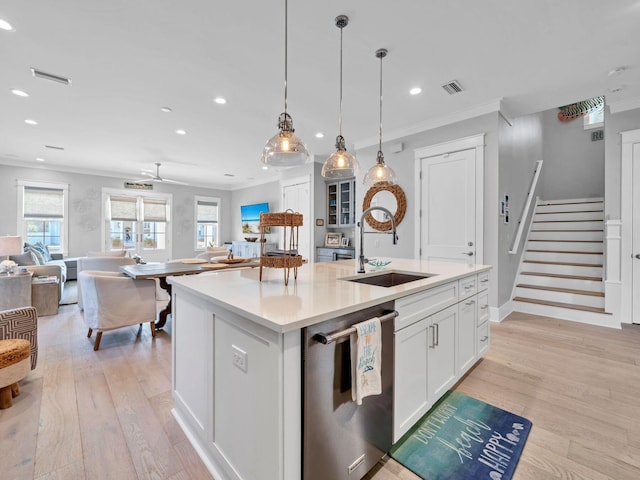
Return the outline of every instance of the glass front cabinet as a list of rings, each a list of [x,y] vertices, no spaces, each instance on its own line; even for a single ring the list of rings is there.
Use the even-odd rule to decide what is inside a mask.
[[[351,179],[343,181],[327,184],[327,197],[328,205],[327,226],[334,227],[349,227],[354,226],[356,222],[355,215],[355,179]]]

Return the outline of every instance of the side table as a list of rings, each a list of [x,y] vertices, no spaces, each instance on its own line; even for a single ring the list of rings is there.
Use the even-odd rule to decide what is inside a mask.
[[[0,275],[0,311],[29,306],[31,306],[32,296],[31,288],[32,276],[32,272],[17,274],[4,274]]]
[[[58,305],[59,301],[58,296],[58,291],[59,287],[56,277],[49,277],[45,280],[42,280],[37,277],[33,279],[31,289],[32,305],[36,308],[38,316],[54,315],[58,313]]]

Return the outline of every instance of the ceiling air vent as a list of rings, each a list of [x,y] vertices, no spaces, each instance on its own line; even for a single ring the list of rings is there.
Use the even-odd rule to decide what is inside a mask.
[[[459,93],[463,91],[463,88],[457,80],[453,80],[441,86],[445,91],[451,95]]]
[[[71,85],[71,80],[67,78],[42,71],[35,68],[31,68],[32,74],[34,77],[52,81],[60,83],[69,86]]]
[[[60,150],[64,150],[64,147],[49,145],[44,145],[45,148],[49,149]]]

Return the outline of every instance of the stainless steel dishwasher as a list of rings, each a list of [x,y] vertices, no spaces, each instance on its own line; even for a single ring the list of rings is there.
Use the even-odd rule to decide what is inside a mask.
[[[303,360],[303,480],[359,480],[387,453],[392,443],[393,355],[393,319],[397,314],[393,311],[394,303],[389,302],[378,306],[326,321],[303,330],[304,351]],[[348,329],[353,325],[373,317],[380,317],[382,330],[382,394],[365,397],[361,406],[356,405],[351,396],[351,355]]]

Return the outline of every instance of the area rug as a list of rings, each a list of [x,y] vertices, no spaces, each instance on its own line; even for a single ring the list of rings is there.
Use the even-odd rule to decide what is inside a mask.
[[[77,281],[71,280],[66,282],[65,281],[62,297],[60,300],[59,305],[63,305],[76,304],[77,302]]]
[[[450,391],[438,401],[430,411],[391,448],[391,456],[403,465],[424,479],[451,480],[474,480],[478,479],[499,480],[507,480],[511,479],[532,425],[529,420],[455,391]]]

